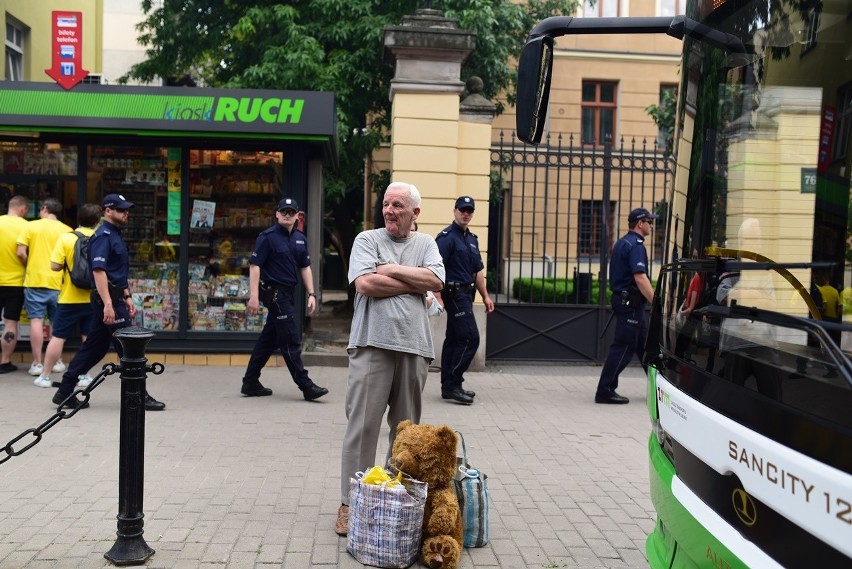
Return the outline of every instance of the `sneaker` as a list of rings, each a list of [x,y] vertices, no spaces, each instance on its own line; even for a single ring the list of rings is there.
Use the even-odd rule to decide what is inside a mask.
[[[52,369],[52,372],[56,373],[60,373],[64,372],[67,368],[66,364],[63,363],[61,359],[60,359],[53,365]]]
[[[5,363],[0,363],[0,374],[4,374],[9,373],[16,371],[18,367],[10,362]]]
[[[44,388],[49,388],[53,386],[52,382],[50,378],[45,376],[40,376],[34,380],[34,386]]]
[[[347,536],[348,530],[349,506],[342,504],[338,510],[336,522],[335,527],[335,533],[341,536]]]
[[[93,378],[86,374],[84,375],[79,375],[77,383],[78,387],[86,388],[93,382]]]
[[[43,364],[39,363],[33,363],[28,370],[28,374],[32,376],[41,376],[43,372]]]

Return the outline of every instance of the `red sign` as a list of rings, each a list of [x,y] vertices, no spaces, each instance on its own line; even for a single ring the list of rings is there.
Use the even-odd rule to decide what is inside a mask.
[[[82,69],[82,12],[52,11],[52,67],[44,71],[60,85],[68,91],[90,74],[87,70]]]
[[[828,105],[823,105],[819,136],[818,153],[817,169],[820,174],[825,173],[831,163],[831,156],[830,156],[833,138],[837,113],[835,107]]]

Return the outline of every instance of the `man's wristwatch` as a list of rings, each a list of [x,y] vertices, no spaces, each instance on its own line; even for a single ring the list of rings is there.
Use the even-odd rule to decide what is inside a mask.
[[[311,297],[316,297],[316,293],[311,292],[313,293],[308,293],[308,296]]]
[[[132,298],[132,295],[130,294],[124,294],[123,297],[123,299],[127,300]]]

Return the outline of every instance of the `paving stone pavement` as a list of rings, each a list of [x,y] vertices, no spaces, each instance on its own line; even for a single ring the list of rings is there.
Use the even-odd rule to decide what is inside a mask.
[[[239,395],[241,367],[173,366],[147,380],[150,393],[168,404],[166,412],[147,414],[145,443],[144,538],[156,552],[145,565],[152,568],[362,568],[346,551],[346,540],[333,532],[338,499],[340,448],[346,422],[343,406],[346,383],[346,368],[316,367],[309,371],[316,382],[331,389],[319,402],[305,402],[284,368],[267,369],[261,381],[275,392],[270,398],[244,398]],[[622,376],[620,392],[632,399],[628,406],[594,405],[597,366],[488,366],[485,372],[469,374],[464,388],[476,390],[476,404],[468,408],[441,400],[439,373],[430,372],[424,397],[423,423],[449,424],[464,434],[472,463],[489,476],[491,541],[487,547],[464,550],[460,568],[647,568],[643,543],[655,520],[649,496],[646,448],[650,426],[645,405],[645,381],[640,367],[630,367]],[[33,449],[0,465],[0,569],[112,567],[103,556],[114,544],[118,503],[119,381],[117,373],[93,391],[91,407],[54,426]],[[56,409],[49,401],[55,391],[33,387],[31,377],[22,371],[0,376],[0,445],[46,420]],[[380,440],[377,463],[385,458],[387,427]]]

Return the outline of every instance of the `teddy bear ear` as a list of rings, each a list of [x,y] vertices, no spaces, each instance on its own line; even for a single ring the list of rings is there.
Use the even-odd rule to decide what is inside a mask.
[[[413,424],[410,420],[406,419],[397,424],[396,431],[397,435],[403,430]]]
[[[443,444],[455,454],[457,450],[457,444],[458,440],[454,430],[446,425],[442,425],[438,430],[438,434],[439,438]]]

